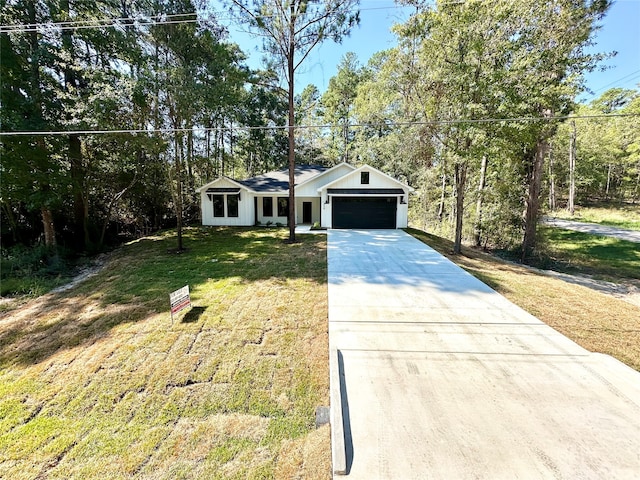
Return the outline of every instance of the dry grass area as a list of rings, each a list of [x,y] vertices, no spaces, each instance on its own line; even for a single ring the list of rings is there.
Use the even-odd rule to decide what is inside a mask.
[[[172,234],[145,239],[118,250],[100,273],[67,292],[46,295],[0,315],[0,478],[13,479],[203,479],[330,478],[330,427],[315,428],[315,407],[329,404],[326,266],[326,241],[324,236],[308,236],[292,246],[284,243],[286,231],[273,229],[191,229],[186,234],[187,253],[177,255],[166,252],[176,244]],[[168,308],[168,292],[189,283],[195,308],[171,324]]]
[[[451,256],[452,242],[430,235],[418,230],[410,229],[410,233],[440,252],[516,304],[590,351],[611,355],[635,369],[640,371],[640,308],[617,298],[537,272],[531,269],[501,260],[473,249],[463,249],[463,255]]]

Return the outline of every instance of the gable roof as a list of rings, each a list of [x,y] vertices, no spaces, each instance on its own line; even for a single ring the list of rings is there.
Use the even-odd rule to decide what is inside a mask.
[[[213,185],[219,182],[224,180],[234,185],[238,185],[236,187],[248,189],[247,188],[246,186],[231,178],[224,176],[222,176],[200,187],[195,190],[198,194],[202,191],[213,187]]]
[[[257,176],[242,180],[238,180],[237,182],[256,192],[286,192],[289,188],[289,172],[287,167],[283,169],[262,174]],[[327,167],[316,165],[296,165],[295,170],[295,184],[299,185],[326,171]]]
[[[365,169],[375,172],[378,174],[383,176],[408,190],[408,192],[413,192],[416,190],[408,185],[407,185],[385,173],[367,164],[353,170],[342,177],[335,180],[325,185],[318,189],[318,193],[322,190],[327,189],[342,181],[347,177],[354,175],[357,175],[361,171]]]
[[[343,162],[341,163],[329,168],[325,168],[325,170],[317,175],[310,177],[303,181],[298,183],[296,183],[296,187],[299,187],[313,180],[317,180],[318,178],[335,170],[344,166],[348,166],[351,170],[355,170],[355,167],[345,162]]]

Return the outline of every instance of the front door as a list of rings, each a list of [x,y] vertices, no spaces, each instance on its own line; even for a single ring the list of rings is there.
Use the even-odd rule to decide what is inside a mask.
[[[303,219],[302,223],[312,223],[312,202],[303,202]]]

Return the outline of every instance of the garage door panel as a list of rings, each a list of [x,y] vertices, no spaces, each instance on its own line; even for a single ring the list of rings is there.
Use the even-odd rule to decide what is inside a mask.
[[[394,229],[396,225],[397,197],[332,197],[332,228]]]

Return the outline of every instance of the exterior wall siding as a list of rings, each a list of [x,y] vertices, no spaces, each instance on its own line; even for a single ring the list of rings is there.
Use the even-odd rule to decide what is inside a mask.
[[[322,174],[318,180],[314,179],[305,184],[300,187],[296,187],[295,194],[301,197],[318,197],[318,189],[327,184],[330,183],[354,170],[353,168],[347,165],[340,165],[333,169]]]
[[[213,206],[213,202],[210,200],[205,188],[200,192],[201,202],[201,206],[202,224],[208,226],[250,226],[254,224],[253,211],[253,194],[245,189],[240,189],[240,200],[238,203],[238,217],[227,217],[227,196],[231,194],[224,194],[224,217],[214,217]],[[214,188],[237,188],[238,185],[229,181],[225,178],[221,178],[215,182]]]
[[[316,222],[320,222],[321,216],[321,209],[320,200],[317,196],[317,191],[315,197],[308,197],[296,196],[296,224],[303,224],[303,202],[311,202],[312,206],[312,224]]]
[[[272,195],[257,195],[258,221],[264,225],[270,222],[275,225],[275,224],[280,223],[284,225],[288,225],[288,220],[286,216],[278,216],[278,198],[288,198],[288,194]],[[272,198],[272,216],[265,216],[263,209],[263,198],[268,197]]]
[[[201,204],[202,224],[209,226],[250,226],[254,224],[253,213],[253,195],[245,190],[241,190],[240,195],[240,200],[238,203],[238,217],[227,217],[227,198],[229,194],[224,194],[224,217],[214,217],[213,206],[213,202],[210,200],[206,191],[201,191]]]
[[[364,169],[347,175],[342,179],[331,184],[329,188],[366,188],[370,189],[375,188],[397,188],[401,187],[405,192],[404,199],[404,204],[400,204],[400,199],[398,199],[396,219],[396,228],[407,228],[408,224],[408,197],[409,193],[407,189],[397,182],[371,169]],[[332,224],[332,207],[331,203],[326,203],[328,197],[327,188],[322,188],[321,195],[322,219],[321,226],[327,228],[331,228]],[[361,171],[369,171],[369,183],[365,185],[361,184]],[[364,198],[368,195],[362,195]]]

